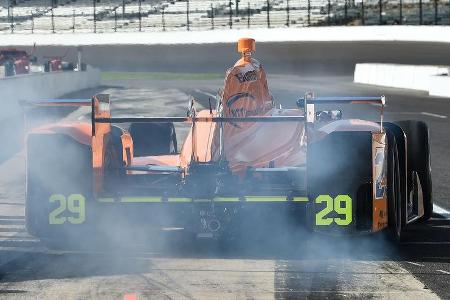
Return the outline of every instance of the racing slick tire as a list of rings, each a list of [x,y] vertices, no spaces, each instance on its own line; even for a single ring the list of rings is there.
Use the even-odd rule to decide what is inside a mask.
[[[177,151],[177,141],[175,129],[173,123],[130,123],[129,132],[133,140],[134,156],[147,156],[158,155],[175,154]]]
[[[25,208],[26,226],[29,233],[39,238],[52,248],[77,248],[86,241],[87,226],[85,221],[87,217],[89,203],[87,199],[92,198],[92,158],[90,146],[79,143],[70,137],[63,134],[29,134],[27,142],[26,183],[26,201]]]
[[[405,221],[404,211],[402,205],[402,199],[401,192],[399,155],[396,140],[394,134],[388,131],[387,133],[388,141],[387,173],[388,189],[387,187],[388,209],[388,221],[389,227],[388,234],[388,238],[394,242],[401,243],[402,235],[402,231],[405,224],[404,219]]]
[[[4,76],[7,77],[15,76],[16,74],[15,64],[13,60],[6,60],[4,64]]]
[[[408,179],[409,185],[408,190],[412,192],[421,192],[423,197],[423,201],[424,215],[418,220],[425,221],[431,217],[433,210],[432,187],[430,154],[429,135],[427,124],[421,121],[407,120],[396,122],[402,129],[405,133],[407,138],[407,151]],[[421,191],[416,187],[418,186],[416,177],[418,177],[421,189]]]
[[[47,73],[51,71],[50,68],[51,68],[50,65],[50,61],[46,61],[44,64],[44,72]]]

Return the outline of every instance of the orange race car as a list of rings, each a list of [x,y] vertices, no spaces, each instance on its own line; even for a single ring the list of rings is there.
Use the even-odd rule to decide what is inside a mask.
[[[255,40],[242,38],[237,46],[242,57],[226,74],[224,89],[215,107],[197,112],[191,101],[186,117],[150,117],[112,118],[110,112],[108,94],[97,95],[89,99],[65,99],[34,101],[33,106],[89,106],[92,110],[91,122],[58,123],[42,126],[30,132],[27,139],[27,187],[26,220],[29,233],[46,240],[76,240],[77,236],[101,236],[106,228],[181,228],[199,237],[216,238],[235,235],[246,228],[260,226],[270,229],[277,219],[295,226],[302,223],[312,231],[346,235],[364,232],[369,233],[389,229],[395,239],[399,240],[404,227],[411,222],[428,219],[432,212],[430,157],[427,126],[423,122],[405,121],[394,123],[383,122],[384,97],[335,97],[315,98],[310,92],[298,100],[296,109],[277,109],[269,91],[264,69],[251,55],[255,50]],[[342,119],[341,110],[317,110],[322,104],[339,105],[348,103],[378,105],[381,111],[379,123],[355,119]],[[189,123],[191,129],[178,152],[174,123]],[[130,124],[127,131],[119,124]]]

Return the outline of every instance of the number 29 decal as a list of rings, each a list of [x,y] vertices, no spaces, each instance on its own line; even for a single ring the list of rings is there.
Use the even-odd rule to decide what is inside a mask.
[[[339,195],[333,199],[330,195],[319,195],[315,200],[315,204],[320,204],[325,202],[326,206],[320,211],[316,213],[315,220],[315,224],[318,226],[330,226],[333,222],[340,226],[345,226],[349,225],[352,221],[352,200],[350,196],[346,195]],[[327,217],[327,215],[334,211],[340,217]]]
[[[49,201],[51,204],[56,202],[57,207],[49,213],[49,224],[54,225],[59,225],[63,224],[67,222],[71,224],[80,224],[84,223],[85,219],[85,197],[80,194],[70,194],[67,198],[61,194],[54,194],[50,196]],[[68,211],[68,213],[64,212]]]

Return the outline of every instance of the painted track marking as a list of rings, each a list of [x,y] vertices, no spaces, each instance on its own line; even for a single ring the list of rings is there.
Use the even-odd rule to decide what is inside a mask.
[[[403,242],[400,244],[405,245],[450,245],[450,242]]]
[[[424,267],[425,265],[413,262],[407,261],[406,262],[406,263],[411,264],[417,266]]]
[[[122,299],[127,300],[137,300],[138,298],[136,294],[134,293],[132,294],[128,294],[124,295],[124,298]]]
[[[448,116],[436,114],[427,112],[421,112],[422,115],[434,117],[444,119],[448,118],[446,117]]]
[[[433,212],[439,214],[443,214],[445,215],[450,214],[450,211],[447,210],[435,204],[433,204]]]
[[[444,274],[450,275],[450,272],[438,269],[438,270],[435,271],[440,272]]]

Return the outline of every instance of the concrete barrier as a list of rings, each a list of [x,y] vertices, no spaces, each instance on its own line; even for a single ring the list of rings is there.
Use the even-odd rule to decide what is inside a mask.
[[[11,117],[13,115],[21,113],[21,109],[19,103],[20,100],[28,100],[59,97],[68,93],[87,88],[91,88],[99,85],[101,77],[98,69],[89,67],[85,72],[62,72],[40,73],[35,73],[27,75],[21,75],[10,77],[0,79],[0,102],[1,106],[0,113],[0,120]]]
[[[450,97],[450,76],[432,76],[432,78],[430,81],[429,91],[429,95],[433,96],[446,97]]]
[[[356,64],[354,72],[354,82],[359,83],[399,88],[426,91],[431,95],[446,97],[450,97],[450,85],[449,76],[450,68],[446,66],[408,65],[390,64],[361,63],[363,64]]]
[[[0,40],[0,46],[7,46],[25,50],[39,58],[65,55],[66,61],[77,61],[77,46],[83,47],[83,61],[104,71],[205,72],[214,72],[223,73],[240,57],[236,52],[236,43],[239,37],[254,37],[257,42],[256,58],[263,63],[268,73],[296,74],[301,76],[331,74],[353,75],[355,64],[365,62],[434,65],[450,65],[450,30],[445,26],[337,26],[331,27],[287,28],[219,30],[209,31],[140,32],[89,34],[4,34]]]

